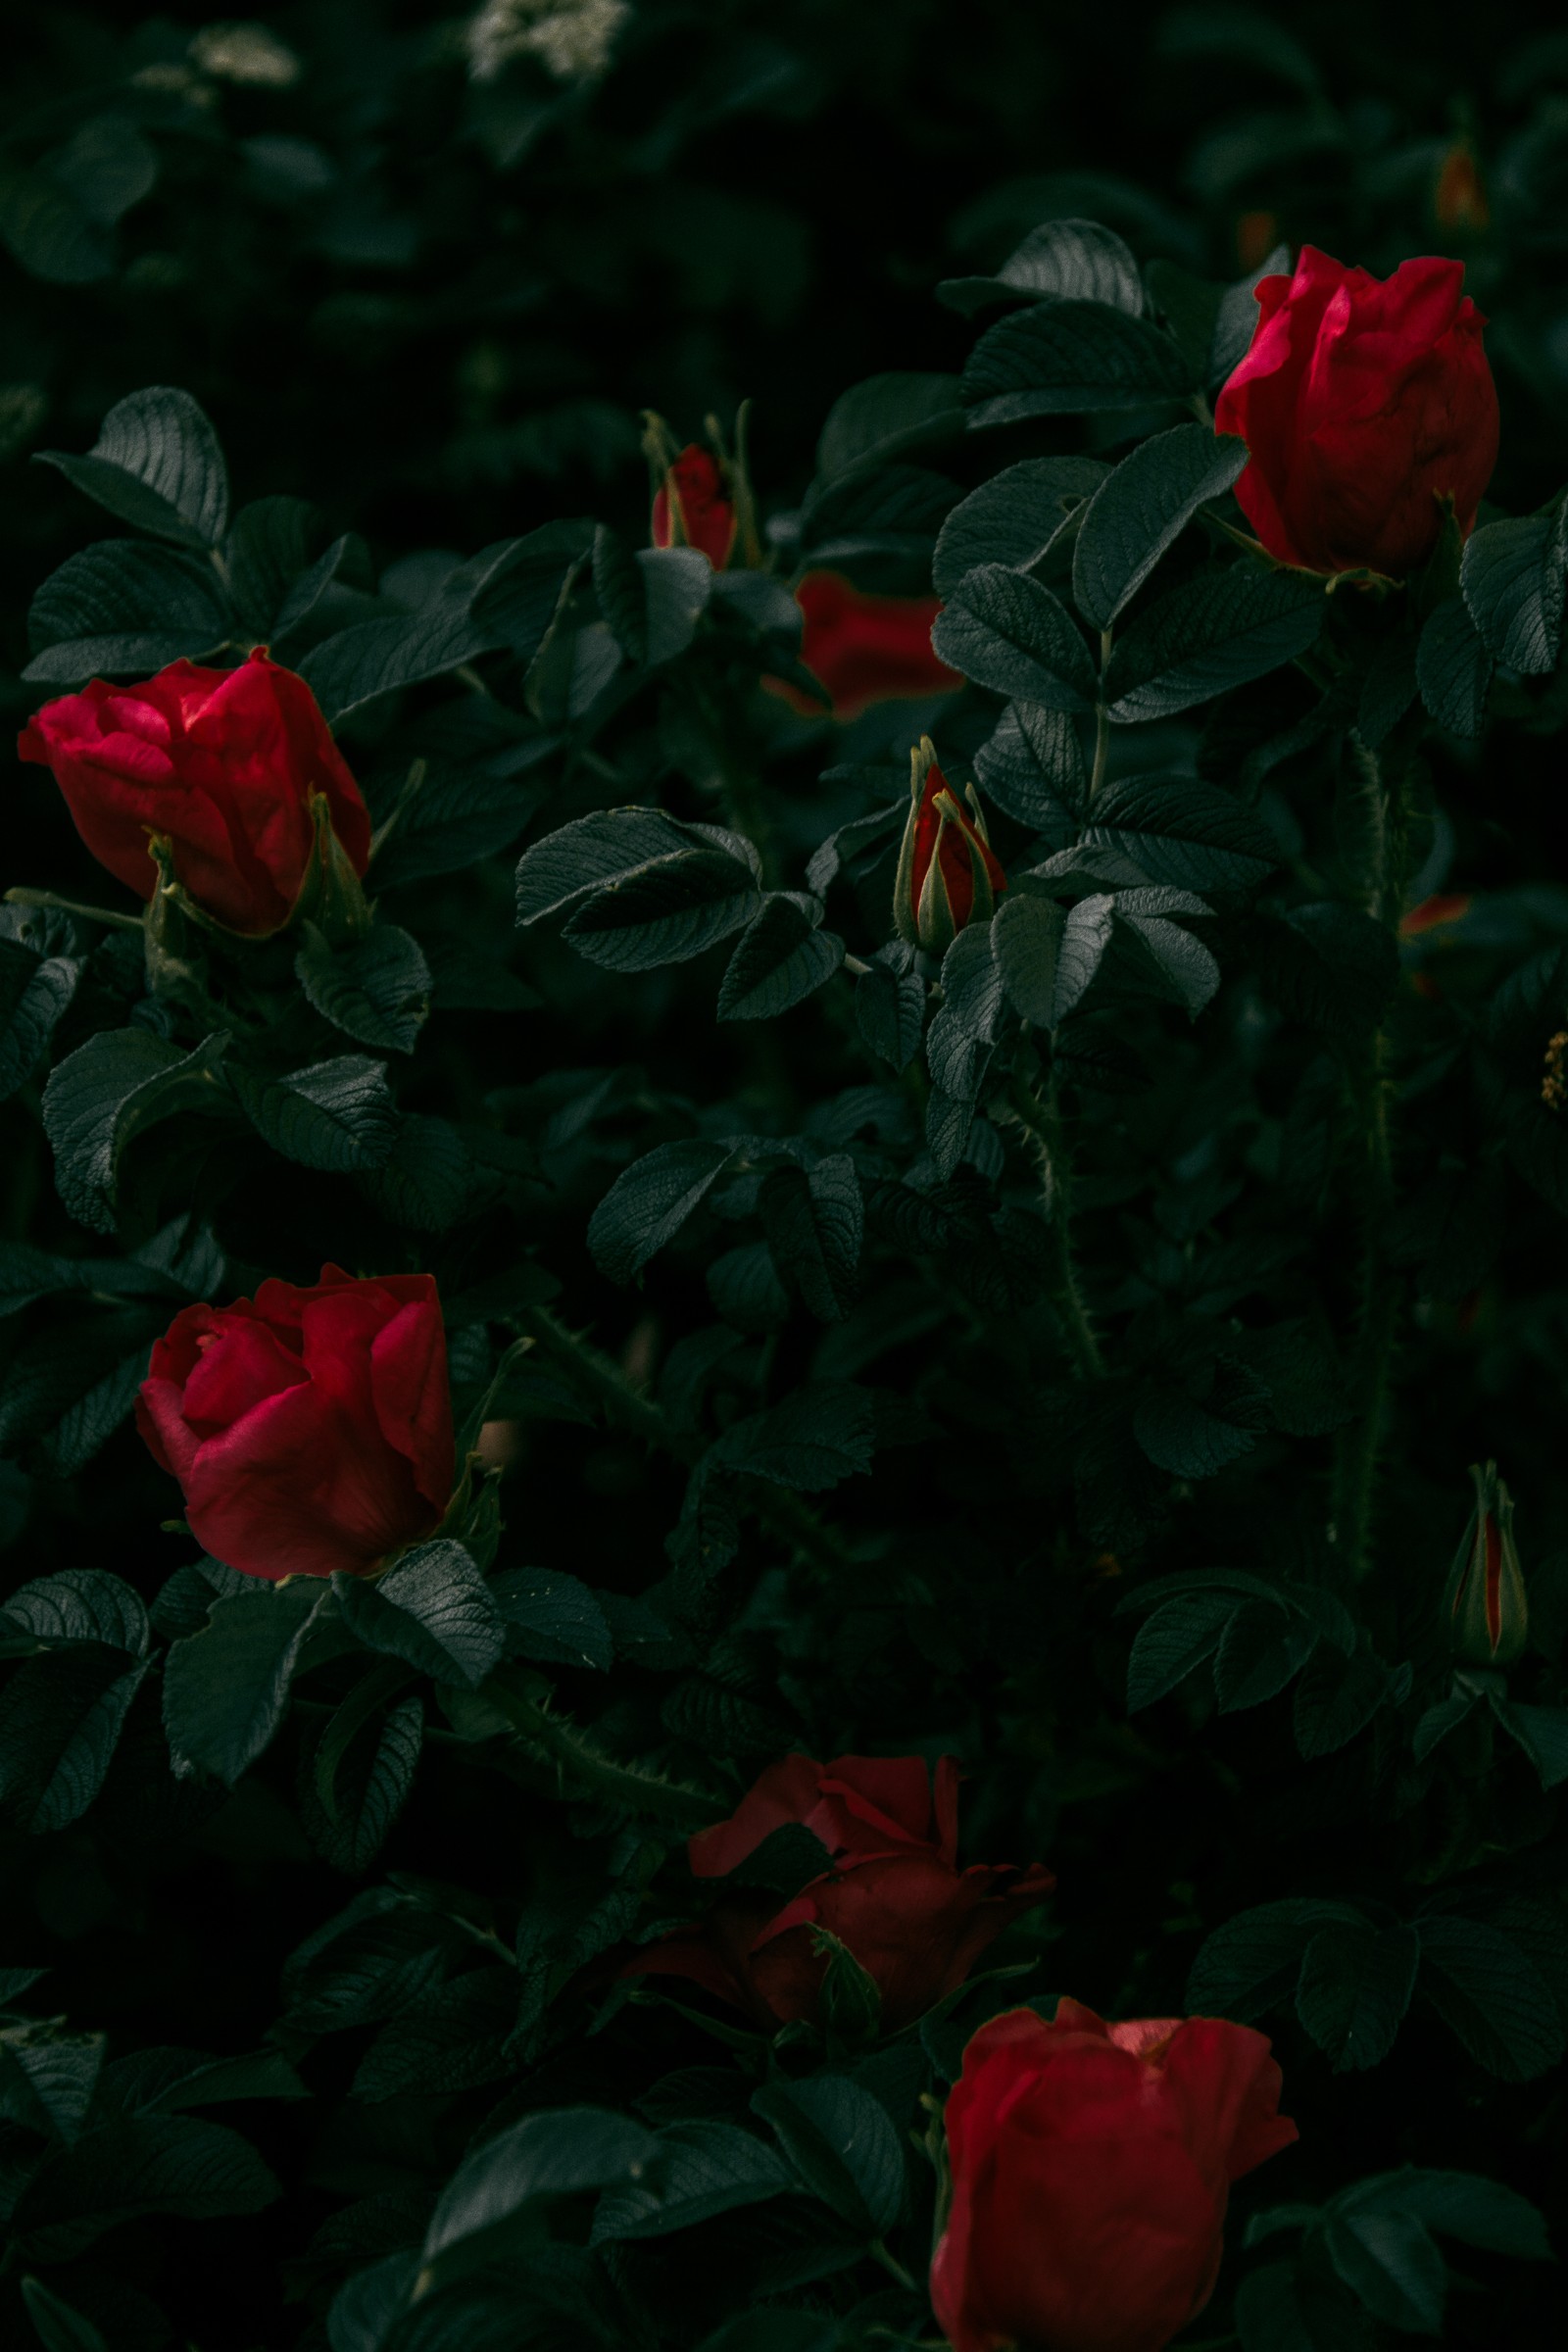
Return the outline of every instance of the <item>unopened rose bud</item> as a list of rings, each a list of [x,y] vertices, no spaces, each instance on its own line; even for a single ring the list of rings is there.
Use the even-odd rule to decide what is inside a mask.
[[[1528,1635],[1528,1598],[1512,1532],[1513,1504],[1505,1485],[1498,1479],[1494,1462],[1470,1469],[1476,1488],[1476,1505],[1450,1576],[1452,1649],[1465,1664],[1484,1668],[1510,1664],[1523,1652]]]
[[[910,805],[895,882],[894,918],[899,935],[909,944],[939,956],[970,922],[990,920],[997,896],[1007,887],[1005,874],[989,846],[984,817],[972,784],[966,788],[967,813],[942,772],[930,738],[925,736],[911,755]]]
[[[707,556],[716,571],[726,569],[733,559],[749,567],[760,561],[745,466],[744,407],[737,424],[737,454],[728,455],[716,418],[709,418],[710,449],[695,442],[679,448],[663,419],[647,412],[644,448],[650,462],[654,483],[651,524],[652,543],[659,549],[689,545]]]

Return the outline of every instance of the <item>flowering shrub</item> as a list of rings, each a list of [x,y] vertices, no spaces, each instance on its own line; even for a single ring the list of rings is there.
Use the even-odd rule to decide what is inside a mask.
[[[610,463],[588,491],[441,505],[451,469],[410,466],[371,526],[333,472],[233,453],[221,386],[127,385],[79,432],[17,407],[61,545],[32,562],[0,948],[6,1178],[0,1377],[0,2225],[6,2342],[351,2352],[1148,2351],[1548,2341],[1568,1988],[1560,1791],[1568,1777],[1562,1405],[1568,908],[1553,866],[1568,513],[1539,279],[1557,267],[1527,139],[1491,183],[1484,140],[1419,148],[1422,195],[1353,268],[1360,237],[1288,162],[1339,119],[1308,56],[1264,23],[1185,13],[1160,35],[1169,72],[1260,68],[1304,94],[1299,149],[1262,113],[1217,231],[1130,182],[1005,181],[914,350],[902,310],[801,463],[769,456],[769,391],[697,440],[604,392]],[[684,13],[549,0],[483,9],[431,43],[502,185],[615,192],[630,249],[691,122],[784,71],[764,43],[693,63]],[[264,26],[126,52],[124,114],[87,121],[120,176],[243,90],[234,164],[281,205],[312,63]],[[4,232],[38,284],[89,286],[121,214],[25,131]],[[311,251],[401,269],[392,195],[371,165],[356,232],[328,206]],[[412,52],[370,44],[344,184]],[[429,319],[507,308],[449,260]],[[1365,218],[1417,172],[1365,170]],[[639,110],[681,61],[657,138]]]

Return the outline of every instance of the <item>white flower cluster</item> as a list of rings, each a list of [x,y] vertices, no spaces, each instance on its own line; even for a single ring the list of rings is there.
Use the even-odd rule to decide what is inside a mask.
[[[477,81],[493,79],[514,58],[534,57],[559,80],[584,80],[605,71],[617,36],[631,10],[627,0],[489,0],[467,27],[466,44],[470,74]]]

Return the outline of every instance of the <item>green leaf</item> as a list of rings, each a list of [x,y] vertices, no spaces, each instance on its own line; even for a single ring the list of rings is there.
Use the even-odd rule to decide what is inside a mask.
[[[1448,2275],[1440,2252],[1419,2221],[1408,2214],[1371,2211],[1348,2214],[1330,2213],[1323,2238],[1337,2274],[1375,2318],[1404,2333],[1441,2334]]]
[[[1376,1025],[1398,980],[1398,953],[1385,928],[1363,910],[1333,901],[1288,908],[1282,921],[1270,926],[1263,970],[1265,984],[1286,1012],[1331,1038],[1360,1036]]]
[[[86,959],[72,954],[36,954],[18,940],[0,936],[0,1103],[10,1099],[34,1071],[47,1049],[59,1021],[72,1004]]]
[[[1318,2283],[1301,2276],[1293,2263],[1274,2263],[1252,2272],[1241,2281],[1236,2293],[1235,2316],[1243,2352],[1370,2352],[1370,2342],[1346,2328],[1343,2312],[1332,2313],[1332,2330],[1314,2325],[1311,2300]]]
[[[279,2051],[270,2048],[231,2057],[213,2057],[199,2051],[165,2045],[137,2050],[111,2063],[101,2078],[100,2105],[121,2114],[172,2113],[202,2106],[253,2099],[298,2101],[310,2095],[297,2073]]]
[[[833,2211],[866,2238],[882,2238],[899,2223],[905,2198],[905,2162],[898,2132],[885,2108],[871,2093],[847,2077],[827,2074],[797,2082],[778,2081],[753,2093],[751,2109],[772,2127],[784,2150],[807,2186]]]
[[[1420,1941],[1415,1930],[1403,1924],[1378,1928],[1367,1922],[1325,1924],[1313,1936],[1303,1955],[1297,1995],[1298,2015],[1307,2032],[1332,2060],[1337,2073],[1366,2069],[1379,2064],[1391,2048],[1412,1997],[1420,1956]]]
[[[55,1067],[45,1088],[42,1108],[44,1126],[55,1154],[56,1184],[67,1209],[77,1221],[101,1233],[115,1232],[116,1197],[123,1154],[136,1136],[184,1110],[215,1107],[222,1102],[217,1070],[228,1039],[216,1035],[187,1054],[138,1024],[123,1029],[100,1031]]]
[[[1482,1691],[1469,1688],[1455,1688],[1446,1698],[1428,1708],[1417,1722],[1412,1738],[1412,1750],[1417,1763],[1423,1762],[1446,1738],[1469,1717],[1481,1700]]]
[[[653,2193],[640,2185],[661,2162],[662,2144],[652,2132],[626,2118],[583,2105],[530,2114],[471,2151],[442,2191],[421,2249],[423,2265],[448,2275],[454,2268],[484,2260],[503,2243],[506,2229],[541,2199],[600,2189],[612,2191],[599,2212],[614,2207],[616,2192],[634,2202],[650,2200]],[[599,2234],[658,2234],[636,2230]]]
[[[0,2040],[0,2115],[69,2146],[75,2143],[92,2101],[104,2054],[105,2038],[102,2034],[71,2034],[48,2023],[8,2030]]]
[[[762,906],[753,865],[720,850],[702,848],[666,858],[588,898],[568,918],[562,935],[588,960],[614,971],[633,972],[690,959],[746,925]]]
[[[1061,219],[1049,220],[1033,228],[993,277],[965,277],[942,281],[936,288],[937,299],[967,318],[999,302],[1062,297],[1107,305],[1138,318],[1145,305],[1143,284],[1136,260],[1122,239],[1103,225],[1089,220]]]
[[[1442,603],[1426,621],[1417,647],[1416,669],[1422,701],[1434,719],[1454,733],[1471,739],[1482,734],[1494,662],[1462,598],[1454,596]]]
[[[1389,1694],[1389,1674],[1363,1638],[1363,1643],[1348,1658],[1330,1646],[1320,1647],[1306,1666],[1297,1687],[1294,1709],[1295,1733],[1298,1754],[1309,1761],[1342,1749],[1369,1723]]]
[[[25,1661],[11,1677],[0,1696],[0,1795],[21,1825],[35,1835],[68,1827],[86,1811],[101,1789],[130,1705],[147,1668],[144,1660],[127,1670],[123,1651],[94,1642]]]
[[[668,662],[686,651],[707,609],[716,576],[708,558],[695,548],[638,549],[634,559],[641,576],[645,612],[643,661],[651,667]]]
[[[1133,912],[1126,902],[1141,895],[1132,891],[1116,899],[1115,912],[1152,961],[1161,991],[1195,1019],[1216,994],[1221,978],[1218,964],[1208,947],[1177,923],[1161,916]]]
[[[1015,892],[1004,899],[993,921],[992,934],[996,960],[1007,998],[1020,1018],[1043,1030],[1054,1030],[1065,1007],[1057,1007],[1062,947],[1068,918],[1056,903],[1031,893]]]
[[[51,149],[34,169],[9,168],[0,183],[0,232],[19,264],[34,275],[59,284],[84,284],[110,276],[115,266],[115,240],[110,232],[122,215],[149,192],[158,174],[157,151],[122,115],[89,116],[63,144]]]
[[[517,2019],[519,1986],[514,1968],[482,1967],[450,1983],[428,1986],[380,2030],[354,2077],[353,2097],[373,2103],[405,2094],[447,2097],[496,2082],[512,2069],[507,2046]]]
[[[1112,722],[1133,723],[1168,716],[1261,676],[1309,650],[1323,624],[1325,606],[1321,583],[1290,572],[1272,572],[1252,564],[1239,563],[1203,574],[1173,590],[1138,615],[1113,649],[1104,683]]]
[[[1138,1712],[1162,1698],[1212,1656],[1238,1603],[1232,1594],[1204,1592],[1184,1594],[1163,1603],[1139,1628],[1128,1662],[1127,1706],[1130,1713]]]
[[[446,1120],[416,1113],[403,1116],[391,1152],[379,1167],[359,1170],[355,1182],[379,1212],[391,1222],[423,1233],[443,1233],[466,1215],[479,1175],[474,1157],[460,1132]]]
[[[1097,691],[1095,669],[1079,629],[1057,598],[1029,575],[991,562],[965,574],[936,618],[931,644],[943,660],[991,691],[1065,711],[1088,709]]]
[[[1087,776],[1076,723],[1071,715],[1026,701],[1014,701],[1004,711],[990,739],[975,751],[975,771],[984,798],[1022,824],[1063,846],[1077,831],[1076,817],[1087,797]]]
[[[943,1003],[927,1032],[927,1060],[934,1088],[956,1101],[972,1104],[981,1091],[1004,1004],[1004,985],[989,924],[975,924],[960,932],[947,951],[942,967]]]
[[[1073,596],[1080,612],[1097,629],[1108,629],[1202,504],[1225,493],[1239,477],[1250,458],[1245,442],[1233,436],[1218,436],[1204,424],[1181,424],[1141,444],[1098,489],[1082,520],[1074,550]]]
[[[958,378],[945,373],[890,372],[873,376],[851,387],[835,402],[822,428],[816,455],[817,473],[824,480],[882,464],[905,452],[951,437],[964,426]]]
[[[1533,1960],[1508,1935],[1471,1918],[1438,1916],[1420,1920],[1421,1961],[1419,1989],[1482,2066],[1508,2082],[1537,2079],[1561,2059],[1565,2044],[1564,2029],[1551,1990]]]
[[[320,534],[317,510],[305,499],[282,493],[247,503],[234,517],[223,552],[230,598],[247,630],[266,641],[274,635],[278,615],[294,583],[310,566],[310,550]]]
[[[1555,517],[1534,515],[1489,524],[1474,532],[1465,544],[1460,572],[1461,591],[1469,615],[1489,653],[1501,664],[1525,675],[1549,673],[1556,665],[1561,642],[1564,597],[1564,575]]]
[[[700,2122],[671,2126],[658,2135],[659,2185],[611,2189],[600,2202],[590,2233],[591,2245],[663,2236],[739,2208],[788,2192],[795,2184],[793,2174],[766,2144],[735,2125]]]
[[[793,893],[773,893],[764,898],[735,948],[719,988],[717,1012],[721,1020],[755,1020],[774,1017],[816,991],[842,966],[845,951],[842,939],[818,928],[823,910],[820,899]]]
[[[981,485],[952,510],[941,529],[932,562],[933,586],[940,599],[950,601],[967,571],[992,563],[1026,571],[1043,557],[1076,506],[1093,497],[1111,471],[1102,460],[1064,456],[1025,460],[1009,466]]]
[[[730,1425],[706,1457],[730,1469],[763,1477],[800,1492],[822,1492],[870,1467],[875,1441],[869,1392],[846,1382],[816,1381],[807,1383],[775,1406]]]
[[[1335,1924],[1365,1928],[1364,1915],[1352,1904],[1320,1898],[1293,1897],[1248,1910],[1211,1933],[1198,1954],[1187,1985],[1187,2011],[1247,2023],[1290,2000],[1296,1989],[1306,1948],[1318,1929]]]
[[[855,1162],[847,1153],[823,1158],[808,1172],[790,1165],[772,1170],[764,1180],[758,1201],[763,1227],[776,1262],[787,1269],[809,1312],[824,1322],[840,1322],[848,1312],[857,1292],[864,1220],[862,1196]]]
[[[215,571],[192,554],[171,548],[118,540],[97,543],[69,558],[38,589],[28,612],[28,642],[34,656],[22,674],[27,681],[65,688],[80,686],[96,675],[146,675],[183,657],[197,658],[212,653],[226,641],[232,622]]]
[[[879,953],[857,981],[855,1001],[857,1025],[864,1045],[898,1071],[905,1069],[919,1052],[924,1029],[926,983],[913,969],[899,971]]]
[[[674,1236],[699,1206],[734,1155],[733,1146],[694,1137],[662,1145],[622,1171],[596,1209],[588,1225],[588,1246],[596,1263],[611,1281],[632,1282],[651,1257]]]
[[[313,1843],[329,1863],[355,1876],[365,1872],[382,1846],[412,1788],[423,1739],[423,1705],[417,1694],[402,1698],[383,1717],[374,1712],[382,1694],[376,1688],[377,1674],[389,1672],[385,1665],[365,1678],[327,1723],[301,1786],[302,1809]],[[361,1696],[368,1688],[375,1703],[368,1708]]]
[[[1552,1789],[1568,1780],[1568,1706],[1544,1707],[1494,1698],[1493,1710],[1498,1721],[1523,1749],[1536,1768],[1544,1789]],[[14,1604],[7,1602],[8,1613]]]
[[[233,1063],[227,1072],[231,1089],[257,1131],[280,1155],[307,1167],[334,1174],[380,1167],[390,1158],[398,1135],[399,1117],[383,1064],[358,1054],[338,1057],[269,1080]]]
[[[436,1679],[475,1690],[500,1659],[505,1645],[502,1615],[479,1568],[462,1544],[444,1538],[415,1547],[374,1581],[335,1572],[331,1581],[337,1606],[351,1633],[368,1647],[399,1658]]]
[[[552,1570],[521,1568],[505,1571],[491,1581],[490,1591],[506,1626],[508,1654],[521,1654],[543,1662],[607,1671],[612,1662],[615,1646],[604,1608],[592,1591],[575,1576]]]
[[[1293,263],[1290,245],[1283,243],[1275,246],[1258,267],[1226,288],[1218,304],[1205,378],[1211,383],[1221,383],[1235,370],[1250,347],[1257,326],[1259,312],[1256,289],[1264,276],[1291,273]]]
[[[971,426],[989,426],[1040,416],[1137,408],[1167,400],[1184,400],[1198,387],[1176,342],[1150,321],[1095,302],[1052,297],[998,321],[978,340],[963,372],[962,389]]]
[[[569,908],[590,894],[608,886],[620,886],[653,868],[704,848],[751,863],[754,874],[760,878],[761,868],[750,845],[739,835],[714,827],[685,823],[653,808],[624,808],[599,811],[556,829],[526,851],[516,869],[516,920],[523,927]]]
[[[171,1644],[164,1673],[164,1723],[177,1768],[205,1770],[232,1787],[270,1741],[282,1718],[290,1682],[310,1626],[328,1589],[320,1580],[303,1579],[216,1601],[204,1630]]]
[[[15,2230],[26,2254],[48,2262],[73,2259],[107,2230],[141,2214],[158,2213],[197,2220],[257,2212],[281,2194],[278,2183],[248,2142],[227,2127],[184,2118],[148,2116],[116,2123],[84,2135],[74,2147],[47,2163],[24,2192],[15,2215]]]
[[[1120,850],[1153,882],[1196,892],[1253,888],[1279,860],[1275,843],[1251,812],[1220,788],[1190,777],[1153,775],[1126,777],[1106,787],[1097,800],[1093,821],[1082,835],[1082,847]]]
[[[30,2275],[20,2281],[23,2300],[37,2336],[45,2352],[109,2352],[109,2347],[94,2323]]]
[[[227,528],[228,484],[221,449],[210,420],[189,393],[168,387],[154,387],[128,395],[108,412],[93,450],[82,458],[53,451],[35,452],[35,461],[56,466],[76,487],[131,527],[181,545],[214,549]]]
[[[1407,2168],[1359,2182],[1334,2199],[1337,2213],[1394,2212],[1410,2215],[1430,2230],[1477,2247],[1519,2259],[1551,2260],[1552,2253],[1544,2218],[1526,2198],[1498,2182],[1471,2174]]]
[[[1233,1614],[1221,1640],[1214,1663],[1215,1688],[1221,1713],[1235,1712],[1264,1702],[1282,1690],[1313,1651],[1319,1638],[1316,1628],[1264,1602],[1246,1602]]]
[[[431,978],[423,954],[410,934],[391,925],[377,924],[365,938],[335,951],[316,925],[307,923],[294,970],[309,1003],[324,1019],[364,1045],[410,1054],[430,1007]]]
[[[146,1653],[150,1633],[145,1605],[132,1587],[107,1571],[92,1569],[66,1569],[24,1585],[7,1596],[0,1622],[6,1629],[19,1628],[49,1643],[100,1642],[138,1658]]]

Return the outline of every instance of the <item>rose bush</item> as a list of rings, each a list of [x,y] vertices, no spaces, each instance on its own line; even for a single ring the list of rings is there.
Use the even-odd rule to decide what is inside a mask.
[[[1296,2125],[1277,2112],[1282,2079],[1262,2034],[1213,2019],[1140,2020],[1108,2025],[1078,2002],[1064,1998],[1050,2023],[1026,2009],[996,2018],[970,2040],[946,2115],[953,2204],[932,2266],[932,2306],[954,2352],[995,2352],[1017,2343],[1046,2352],[1159,2352],[1208,2301],[1218,2272],[1230,2184],[1296,2139]]]

